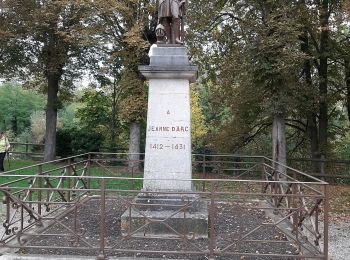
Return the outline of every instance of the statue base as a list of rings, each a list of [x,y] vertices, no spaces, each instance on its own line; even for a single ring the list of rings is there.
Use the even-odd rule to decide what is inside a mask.
[[[201,199],[198,195],[189,194],[184,195],[172,194],[162,194],[140,193],[131,205],[131,208],[124,213],[121,218],[121,223],[122,235],[128,237],[140,237],[155,238],[159,237],[176,238],[182,238],[186,237],[190,239],[208,238],[208,212],[207,203]]]

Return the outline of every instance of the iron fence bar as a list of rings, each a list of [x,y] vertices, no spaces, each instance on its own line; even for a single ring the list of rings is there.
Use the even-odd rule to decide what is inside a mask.
[[[207,162],[206,155],[203,155],[202,170],[202,175],[203,177],[201,178],[206,179],[207,175],[206,169],[207,165]],[[202,183],[202,191],[204,192],[206,188],[206,183],[204,180]]]
[[[324,215],[323,213],[324,219],[324,235],[323,233],[324,239],[324,249],[323,247],[324,259],[327,260],[328,258],[329,250],[328,245],[329,233],[328,235],[329,225],[329,185],[327,184],[325,185],[324,186],[324,192],[325,196],[324,203]]]
[[[210,229],[209,234],[210,242],[209,247],[210,255],[209,253],[210,259],[210,260],[214,259],[215,255],[215,247],[216,243],[215,238],[215,210],[216,206],[215,201],[215,196],[216,186],[214,182],[212,182],[211,185],[211,192],[210,197],[211,201],[209,210],[211,211],[209,212],[210,218]]]
[[[302,202],[301,206],[297,208],[301,212],[302,207],[309,207],[311,203],[315,205],[313,198],[316,198],[316,201],[319,201],[318,205],[311,208],[306,216],[305,214],[300,214],[299,218],[305,218],[308,220],[313,219],[314,216],[317,221],[319,211],[319,207],[322,199],[326,194],[325,188],[323,192],[313,188],[309,185],[317,185],[325,187],[325,183],[321,181],[317,182],[301,182],[297,180],[292,182],[288,181],[277,181],[279,180],[271,181],[262,179],[258,181],[253,180],[240,180],[214,179],[207,180],[209,179],[195,179],[191,181],[195,182],[199,181],[207,182],[211,182],[211,185],[215,185],[215,191],[213,195],[213,189],[209,192],[191,192],[190,194],[201,194],[208,198],[212,201],[211,205],[215,205],[217,203],[217,199],[221,196],[243,196],[244,200],[243,202],[248,201],[249,196],[256,197],[270,197],[277,196],[278,200],[278,204],[276,209],[279,214],[283,214],[283,209],[289,210],[292,214],[294,216],[292,211],[295,210],[295,206],[290,206],[298,199]],[[104,187],[103,189],[104,193],[104,201],[106,198],[106,193],[111,192],[120,194],[124,192],[137,193],[140,191],[132,190],[124,190],[106,189],[106,182],[110,180],[131,180],[132,182],[136,180],[144,180],[141,178],[128,178],[100,177],[84,176],[86,172],[85,166],[83,169],[82,176],[73,176],[68,178],[70,180],[75,180],[73,181],[81,180],[85,180],[89,181],[94,180],[99,180],[101,184],[103,181]],[[35,192],[47,192],[48,195],[51,192],[69,190],[73,190],[69,185],[67,189],[63,189],[60,185],[55,188],[46,187],[48,188],[39,187],[38,180],[37,184],[38,188],[23,189],[23,187],[7,187],[1,190],[7,191],[12,193],[17,189],[21,189],[22,192],[26,192],[30,195]],[[247,192],[216,192],[216,183],[224,183],[240,184],[248,185],[247,188],[249,191],[253,189],[251,193]],[[50,180],[59,179],[60,181],[59,183],[63,185],[63,178],[67,178],[61,173],[61,176],[43,176],[41,172],[41,175],[30,175],[27,179],[40,177],[37,180],[44,178],[50,178]],[[266,183],[268,187],[274,186],[273,192],[269,194],[264,193],[270,191],[267,189],[263,189],[263,192],[259,193],[254,193],[255,185],[262,184]],[[208,251],[198,252],[196,253],[201,254],[204,252],[211,253],[210,249],[214,250],[212,256],[222,255],[226,255],[221,252],[214,247],[210,247]],[[101,186],[99,190],[98,188],[90,189],[91,186],[89,185],[89,189],[84,189],[81,187],[75,187],[77,190],[85,192],[93,191],[94,192],[101,191]],[[301,194],[295,191],[300,188],[302,186],[309,192],[313,192],[310,194]],[[285,190],[283,188],[281,191],[281,185],[287,184],[293,187]],[[279,221],[278,224],[284,221],[287,221],[291,217],[291,213],[290,215],[285,216],[283,221]],[[104,242],[103,251],[105,257],[105,251],[110,248]],[[236,253],[226,252],[230,255],[250,255],[248,254]],[[324,222],[328,216],[328,211],[324,210]],[[227,200],[237,202],[236,198],[232,197],[228,197]],[[320,234],[317,231],[313,233],[312,230],[308,230],[316,237]],[[24,212],[24,202],[19,204],[21,208],[22,212]],[[28,202],[27,198],[26,201],[27,205],[31,204],[33,199],[31,197]],[[263,165],[263,173],[268,179],[266,168],[264,169]],[[328,233],[324,230],[325,240],[327,235],[327,244],[328,242]],[[294,177],[297,174],[301,176],[305,176],[306,175],[301,175],[297,172],[293,172]],[[328,223],[325,223],[324,229],[327,229],[328,229]],[[285,199],[287,203],[287,207],[282,207],[286,204],[282,200]],[[318,258],[321,256],[317,255],[309,258]],[[251,208],[262,209],[262,207],[256,207],[252,206]],[[75,225],[74,230],[74,234],[76,234],[77,230]],[[266,159],[263,157],[258,157],[262,161]],[[271,225],[268,223],[264,223],[260,226],[267,225]],[[192,252],[187,250],[181,252],[187,253]],[[211,217],[210,222],[214,219],[215,221],[215,214],[213,219]],[[67,203],[61,203],[63,205],[70,205]],[[88,161],[87,166],[87,172],[89,169]],[[326,259],[324,254],[321,259]],[[231,187],[225,185],[225,189]],[[171,194],[179,194],[177,191]],[[298,221],[294,221],[295,224],[298,225]],[[189,194],[188,192],[184,192],[183,194]],[[17,180],[12,183],[20,182]],[[243,207],[239,205],[242,208],[248,208],[250,207]],[[250,184],[249,182],[254,182],[254,184]],[[159,192],[160,195],[165,192]],[[42,199],[36,203],[42,202]],[[54,203],[61,204],[58,201]],[[295,243],[301,243],[299,240]],[[327,256],[328,254],[328,245],[327,247]],[[203,161],[206,160],[204,155]],[[296,236],[300,233],[297,231]],[[236,188],[241,186],[233,186]],[[46,216],[43,220],[47,220]],[[99,248],[101,252],[101,244]],[[172,193],[170,192],[166,192],[167,194]],[[130,253],[130,250],[125,251]],[[271,255],[276,257],[276,254]],[[214,238],[214,245],[216,241]],[[324,252],[326,252],[324,245]],[[245,162],[241,162],[242,165]],[[212,208],[208,209],[212,211]],[[275,243],[279,243],[276,240]],[[119,251],[116,248],[115,251]],[[166,250],[161,252],[167,252]],[[304,254],[302,257],[306,257]],[[267,169],[269,166],[267,164]],[[25,177],[21,179],[26,179]],[[248,241],[247,239],[243,241]],[[309,253],[314,253],[310,251]],[[215,206],[213,209],[215,210]],[[317,226],[315,229],[317,230]],[[294,187],[297,189],[295,190]],[[214,202],[213,200],[214,195]],[[37,215],[36,213],[33,214]],[[101,226],[101,219],[100,224]],[[91,156],[91,154],[88,155]],[[102,198],[99,199],[102,200]],[[101,210],[101,204],[100,207]],[[105,207],[104,210],[105,213]],[[211,212],[208,213],[211,214]]]
[[[96,256],[96,260],[106,260],[107,258],[106,254],[105,253],[105,204],[106,200],[105,187],[105,179],[101,179],[100,182],[100,219],[99,236],[100,244],[99,253],[97,257]]]
[[[305,249],[306,250],[310,253],[312,254],[313,253],[315,254],[316,253],[311,251],[311,249],[306,246],[304,242],[303,244],[302,241],[300,241],[298,237],[299,231],[300,230],[296,229],[296,236],[294,237],[285,232],[284,231],[283,229],[276,225],[275,227],[287,237],[290,241],[297,243],[299,248],[300,253],[302,253],[302,258],[303,257],[302,259],[309,259],[310,257],[303,254],[301,250],[301,248]],[[318,255],[321,255],[317,257],[321,257],[323,259],[324,254],[318,250],[318,249],[313,246],[312,250],[313,249],[316,250]],[[310,244],[311,246],[313,245],[311,244]]]
[[[237,195],[257,197],[262,197],[260,196],[269,197],[274,197],[277,195],[275,194],[258,193],[238,192],[226,192],[222,191],[220,192],[216,192],[217,195]],[[192,194],[205,195],[209,195],[212,193],[208,192],[197,192],[193,191],[189,192],[172,192],[168,191],[164,192],[154,191],[156,192],[152,192],[152,194],[162,194],[166,193],[167,194],[188,195]],[[322,198],[325,196],[322,194],[304,194],[301,196],[297,194],[291,194],[287,193],[289,194],[282,194],[286,197],[290,197],[317,198]],[[41,190],[42,191],[49,191],[53,192],[58,191],[69,191],[69,188],[63,188],[65,189],[57,188],[32,188],[29,190],[37,191]],[[137,190],[132,190],[122,189],[118,190],[112,189],[105,189],[106,192],[123,193],[138,193],[141,191]],[[88,192],[91,191],[98,191],[98,188],[90,189],[84,189],[82,188],[77,190],[82,191]],[[23,187],[12,187],[10,188],[6,188],[0,189],[5,191],[10,189],[12,190],[19,189],[23,189]],[[195,178],[193,181],[197,181]],[[24,191],[28,189],[25,189],[21,191]],[[213,181],[207,180],[208,181],[212,182]],[[103,178],[99,179],[100,180]]]
[[[19,179],[12,181],[4,183],[0,185],[0,189],[8,186],[9,185],[22,181],[30,179],[34,177],[36,177],[36,175],[27,175],[26,177],[20,178]],[[16,177],[18,178],[18,175],[16,175],[10,176],[6,174],[6,177],[7,176],[12,177]],[[4,176],[5,174],[1,175]]]
[[[290,258],[291,257],[295,259],[324,259],[324,256],[306,255],[279,254],[247,253],[239,253],[231,252],[222,254],[219,252],[217,252],[217,255],[224,256],[242,256],[269,257],[273,257],[277,259],[280,259],[284,257]],[[163,251],[151,250],[144,251],[146,250],[119,249],[114,249],[115,252],[126,253],[137,253],[152,254],[161,253],[165,254],[184,255],[188,254],[197,255],[203,255],[203,252],[191,251],[171,251],[167,250]],[[38,246],[25,246],[24,249],[60,249],[67,250],[72,248],[70,247],[60,247]],[[75,247],[74,249],[83,251],[84,250],[96,250],[100,248],[96,247],[90,248],[82,247]],[[8,244],[7,248],[18,248]],[[110,250],[110,248],[106,246],[106,250]],[[208,253],[210,252],[205,252]]]
[[[60,180],[56,187],[57,193],[58,193],[62,200],[67,202],[66,198],[65,197],[62,190],[61,189],[60,187],[59,189],[60,182]],[[45,182],[47,187],[52,188],[54,188],[54,186],[53,186],[48,178],[45,178]],[[49,199],[45,202],[50,202],[52,199],[54,195],[53,191],[48,198]],[[62,180],[62,178],[58,178],[61,180]]]
[[[181,179],[180,181],[186,182],[187,181],[209,181],[233,183],[248,183],[253,181],[250,179],[234,179],[234,180],[219,178],[203,179],[197,178],[199,179]],[[254,180],[254,183],[267,183],[267,182],[284,184],[289,183],[297,183],[301,185],[307,184],[316,185],[323,185],[328,183],[322,181],[318,182],[293,181],[280,181],[282,180],[274,181],[270,181]],[[118,177],[117,176],[113,177],[106,176],[102,177],[90,176],[85,176],[86,179],[90,178],[95,179],[103,179],[101,178],[108,180],[132,180],[130,179],[139,180],[145,180],[142,178]],[[164,179],[158,178],[160,179],[146,179],[149,181],[154,181],[158,180],[163,181],[169,181],[173,179]],[[7,177],[18,177],[18,175],[8,174],[7,173],[2,175],[2,176]],[[28,178],[36,176],[37,175],[20,175]],[[41,175],[42,177],[46,177],[50,178],[54,177],[51,175]],[[79,176],[71,176],[72,179],[77,179],[82,178]],[[308,188],[312,189],[312,186]],[[56,177],[60,177],[58,176],[53,176]],[[320,191],[314,190],[318,192]],[[154,193],[156,192],[151,192]]]
[[[70,207],[69,209],[65,210],[64,210],[57,215],[51,217],[51,215],[57,211],[58,211],[63,208],[66,207],[67,203],[62,203],[61,201],[62,206],[60,207],[55,208],[54,210],[50,211],[50,213],[44,216],[43,217],[43,221],[47,221],[47,220],[52,221],[54,221],[50,223],[43,229],[46,230],[55,224],[56,219],[60,219],[70,213],[74,210],[74,207]],[[73,203],[74,204],[82,204],[91,199],[87,198],[84,198],[83,200],[79,200]]]
[[[310,175],[298,170],[292,168],[286,165],[282,164],[278,162],[275,162],[277,164],[281,166],[286,168],[287,171],[287,169],[292,171],[293,172],[298,173],[299,175],[307,177],[317,182],[319,182],[323,184],[327,184],[327,182],[320,180]],[[266,157],[266,160],[269,160],[271,163],[274,162],[274,161],[269,158]]]
[[[84,163],[84,168],[80,169],[82,170],[81,175],[79,175],[77,174],[77,170],[75,169],[75,165],[70,164],[69,168],[73,171],[74,174],[73,175],[78,177],[76,183],[74,187],[76,188],[74,189],[79,189],[78,184],[79,186],[79,181],[82,182],[83,185],[85,189],[87,188],[87,184],[85,182],[83,177],[85,177],[86,170],[88,166],[88,162]]]
[[[94,162],[99,166],[105,171],[111,174],[115,174],[115,173],[111,171],[102,164],[100,162],[96,161]],[[134,168],[135,167],[132,167],[132,172]]]
[[[161,223],[165,225],[169,228],[180,237],[183,235],[178,232],[171,227],[165,223],[165,221],[170,219],[174,216],[180,213],[190,205],[194,204],[198,199],[195,200],[183,206],[170,214],[163,219],[159,220],[156,220],[152,219],[134,205],[148,205],[146,204],[138,204],[122,199],[123,200],[127,203],[129,211],[129,223],[131,220],[131,207],[132,207],[141,215],[145,218],[148,222],[147,222],[130,233],[128,233],[128,240],[134,234],[135,234],[139,231],[148,226],[152,223]],[[130,222],[129,224],[129,228],[131,226]],[[164,204],[165,207],[168,204]]]
[[[48,174],[54,178],[55,176],[56,178],[60,176],[60,174],[56,175],[51,175],[49,174],[53,174],[58,171],[61,170],[61,172],[67,168],[67,165],[63,165],[65,166],[59,167],[45,171],[44,170],[42,174],[44,175]]]
[[[91,177],[91,154],[89,153],[87,162],[86,167],[87,165],[87,176],[90,177]],[[91,187],[91,180],[89,177],[87,180],[87,186],[89,190]]]
[[[59,159],[47,162],[39,163],[34,165],[22,167],[23,168],[11,170],[6,172],[6,174],[9,174],[14,173],[19,170],[24,170],[29,169],[40,166],[51,164],[55,163],[62,162],[66,161],[68,159],[83,158],[83,157],[88,155],[88,153],[84,154],[82,154],[65,158],[61,159]]]
[[[41,191],[42,187],[42,178],[41,176],[43,171],[42,166],[43,165],[39,165],[37,166],[38,168],[38,203],[37,205],[38,209],[38,213],[41,217],[42,209],[42,189]]]

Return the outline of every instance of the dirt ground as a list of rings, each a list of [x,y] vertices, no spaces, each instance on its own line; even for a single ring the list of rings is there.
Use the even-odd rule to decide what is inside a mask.
[[[345,260],[350,254],[350,186],[340,185],[330,187],[330,215],[329,238],[329,254],[331,260]],[[217,212],[218,220],[214,231],[222,236],[218,239],[217,248],[223,248],[230,244],[227,242],[243,230],[248,231],[252,229],[267,220],[265,214],[258,210],[243,211],[238,205],[227,207],[223,205],[219,207]],[[143,239],[128,241],[122,240],[120,236],[120,216],[125,210],[121,203],[114,201],[109,201],[110,205],[107,206],[107,214],[108,218],[106,239],[109,244],[125,249],[144,249],[155,248],[155,250],[162,250],[175,251],[184,247],[183,243],[170,240],[157,240],[145,242]],[[98,205],[90,204],[85,207],[81,208],[79,212],[79,227],[84,234],[83,238],[89,241],[98,241]],[[265,244],[249,244],[241,245],[245,251],[259,253],[275,253],[290,254],[291,258],[296,249],[291,245],[287,243],[282,243],[272,248]],[[62,237],[43,236],[32,242],[32,245],[52,245],[63,246],[70,242],[66,239]],[[71,254],[84,255],[87,251],[67,250],[31,249],[24,252],[27,254]],[[257,239],[265,239],[274,238],[279,235],[282,242],[286,239],[279,231],[271,228],[252,233],[252,238]],[[112,255],[123,256],[129,256],[164,257],[164,254],[144,254],[137,252],[133,254],[119,253]],[[203,250],[207,249],[208,241],[203,239],[189,246],[195,249],[199,249]],[[0,203],[0,221],[3,223],[5,206]],[[62,228],[62,225],[54,225],[50,232],[59,233]],[[166,255],[170,258],[177,258],[177,255]],[[231,257],[226,258],[222,257],[220,259],[237,259]],[[200,257],[195,258],[191,257],[190,259],[204,259]],[[269,258],[255,258],[253,259],[270,259]],[[252,259],[239,257],[238,259]],[[66,220],[70,222],[69,215]],[[98,203],[95,200],[90,203]]]

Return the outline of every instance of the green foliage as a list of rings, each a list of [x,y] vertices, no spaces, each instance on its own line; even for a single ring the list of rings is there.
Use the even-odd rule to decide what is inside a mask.
[[[98,152],[103,144],[104,139],[102,134],[86,129],[81,129],[74,128],[70,129],[61,129],[57,131],[57,148],[56,146],[57,155],[62,157],[62,158],[73,155],[77,155],[86,153],[91,152]]]
[[[43,1],[23,1],[7,0],[2,2],[1,15],[1,24],[0,33],[6,36],[6,39],[0,38],[0,46],[7,48],[4,52],[11,53],[5,62],[11,63],[12,67],[9,72],[11,76],[23,76],[17,72],[26,71],[25,79],[29,81],[36,78],[45,78],[47,86],[46,88],[48,100],[46,108],[46,143],[44,157],[46,161],[54,159],[55,155],[55,140],[57,111],[61,106],[63,100],[67,100],[73,84],[73,80],[81,70],[90,66],[94,68],[96,63],[96,58],[93,53],[91,46],[98,43],[94,41],[94,33],[90,29],[88,21],[91,16],[95,16],[89,1],[70,1],[66,0],[60,1],[47,0]],[[17,53],[9,51],[17,46]],[[0,68],[0,73],[7,72]],[[62,99],[57,97],[60,92]]]
[[[22,88],[18,85],[11,83],[6,83],[0,87],[0,129],[11,130],[16,136],[27,130],[30,126],[30,117],[33,112],[37,110],[43,110],[45,105],[45,97],[42,95],[30,90],[26,90]]]
[[[72,148],[73,154],[80,154],[90,152],[98,152],[103,142],[103,138],[102,134],[94,132],[89,131],[84,129],[79,129],[81,130],[73,131],[71,132],[72,140]]]
[[[82,105],[81,103],[73,102],[69,103],[66,103],[63,107],[63,108],[59,110],[59,118],[62,123],[62,128],[67,129],[77,128],[80,124],[80,120],[77,115],[78,108],[79,109]]]
[[[197,151],[203,149],[205,145],[205,139],[208,131],[206,126],[205,123],[205,117],[202,110],[200,106],[199,97],[198,93],[196,93],[192,88],[191,93],[190,101],[191,105],[191,129],[192,147],[193,151]]]
[[[110,122],[111,106],[111,101],[110,97],[105,92],[96,90],[87,90],[83,95],[80,101],[83,103],[83,107],[77,109],[77,116],[80,121],[80,127],[90,129],[100,129],[97,131],[103,132],[105,128],[107,128]]]
[[[232,0],[222,1],[192,0],[189,5],[188,26],[185,44],[190,47],[192,62],[197,63],[202,74],[192,109],[194,147],[204,146],[203,140],[210,143],[211,148],[219,152],[242,151],[242,146],[252,153],[256,151],[265,153],[270,143],[269,132],[274,115],[279,114],[286,118],[288,146],[289,152],[301,155],[310,150],[312,137],[319,143],[320,121],[326,114],[329,124],[324,127],[333,146],[329,145],[327,154],[332,154],[332,146],[339,155],[338,148],[343,151],[342,142],[346,143],[345,120],[336,120],[339,114],[345,115],[339,108],[347,105],[350,115],[350,85],[343,80],[350,75],[349,1],[323,1],[268,1],[254,0],[238,1]],[[154,30],[157,23],[157,1],[138,1],[134,0],[112,1],[107,0],[87,1],[23,1],[7,0],[2,3],[5,8],[0,13],[0,73],[2,77],[20,76],[26,79],[26,87],[38,89],[44,93],[49,92],[48,80],[59,85],[58,98],[49,104],[53,112],[63,107],[65,101],[70,100],[74,87],[73,80],[86,68],[100,83],[99,90],[86,91],[81,99],[82,105],[72,105],[64,107],[59,114],[64,129],[98,132],[103,135],[105,140],[117,140],[125,145],[127,125],[132,122],[144,122],[146,113],[147,88],[138,71],[138,65],[148,63],[147,51],[156,40]],[[29,119],[34,111],[42,111],[45,103],[42,96],[25,94],[11,86],[7,92],[3,86],[0,90],[0,128],[10,129],[12,133],[28,136]],[[323,8],[329,13],[329,25],[321,26]],[[326,72],[322,71],[321,60],[326,60]],[[320,111],[320,104],[327,104],[325,111]],[[311,123],[315,123],[316,132],[311,132]],[[320,87],[325,82],[325,91],[321,92]],[[112,86],[116,90],[110,98]],[[72,149],[64,154],[73,153]]]
[[[56,132],[56,154],[62,158],[64,158],[73,155],[72,142],[72,134],[74,130],[75,129],[61,129]]]
[[[339,130],[332,119],[336,117],[337,106],[345,101],[346,85],[344,81],[344,72],[349,55],[349,36],[348,31],[349,17],[347,1],[335,2],[320,1],[312,3],[308,1],[261,1],[257,0],[237,1],[214,1],[196,0],[191,2],[188,19],[190,30],[187,31],[186,39],[193,57],[199,65],[205,84],[201,84],[200,93],[206,117],[209,118],[211,107],[224,117],[207,121],[211,146],[219,152],[228,152],[241,151],[244,146],[250,151],[267,151],[260,146],[269,146],[269,141],[265,142],[259,139],[269,140],[268,135],[274,114],[281,114],[286,118],[289,153],[307,156],[310,150],[311,137],[321,142],[317,132],[321,130],[319,119],[321,114],[320,104],[325,101],[328,106],[328,120],[333,125],[325,126],[329,138],[334,138]],[[326,87],[328,92],[324,95],[320,91],[320,86],[324,80],[321,75],[320,60],[327,56],[328,69],[326,72],[328,80]],[[326,8],[330,14],[329,27],[320,28],[322,8]],[[310,118],[314,118],[316,125],[316,132],[310,132]],[[329,30],[329,41],[325,40],[321,43],[321,34]],[[307,74],[306,64],[310,64],[310,78]],[[326,45],[325,51],[319,48],[322,44]],[[330,145],[328,154],[332,154]],[[212,93],[208,94],[209,86]],[[347,95],[349,101],[350,92]],[[211,101],[207,101],[209,95]]]
[[[94,11],[94,15],[88,20],[89,26],[94,29],[95,38],[99,42],[108,43],[108,47],[103,48],[103,50],[98,52],[101,58],[97,64],[99,68],[93,71],[102,86],[112,85],[113,79],[118,82],[118,108],[121,113],[122,120],[127,123],[144,119],[146,106],[145,91],[144,85],[138,72],[138,65],[146,63],[148,59],[147,55],[149,47],[156,41],[155,34],[155,28],[157,24],[157,5],[156,1],[145,1],[126,0],[122,1],[94,1],[90,5]]]
[[[345,160],[349,160],[350,156],[350,134],[348,131],[344,136],[340,137],[336,142],[336,147],[335,152],[336,158],[342,159]]]

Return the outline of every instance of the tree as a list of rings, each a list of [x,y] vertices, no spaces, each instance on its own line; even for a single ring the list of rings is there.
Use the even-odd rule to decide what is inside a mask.
[[[77,115],[80,120],[80,128],[84,128],[93,131],[104,132],[108,132],[108,127],[110,123],[111,111],[111,101],[109,96],[101,90],[89,90],[85,92],[80,100],[83,104],[83,107],[77,109]]]
[[[16,137],[30,127],[30,117],[33,112],[39,110],[44,110],[45,102],[45,97],[42,95],[30,90],[24,90],[21,86],[11,83],[7,83],[0,86],[0,129],[11,130]]]
[[[191,46],[191,53],[196,58],[205,79],[218,88],[213,88],[213,103],[222,111],[226,111],[225,116],[212,123],[218,126],[218,130],[212,132],[212,142],[218,151],[237,151],[265,133],[272,126],[282,132],[274,131],[274,136],[284,136],[284,130],[290,143],[286,147],[290,153],[298,153],[304,155],[305,147],[309,146],[313,158],[332,154],[329,140],[339,131],[334,119],[340,113],[339,106],[346,92],[347,67],[344,61],[348,55],[348,38],[343,27],[349,22],[346,12],[347,5],[343,4],[343,11],[339,1],[318,1],[314,3],[307,1],[206,1],[196,0],[196,9],[190,9],[189,19],[191,29],[187,35]],[[278,151],[284,150],[283,140]],[[277,139],[273,138],[272,142],[274,148]]]
[[[100,28],[100,34],[104,42],[109,42],[111,46],[107,50],[105,68],[111,76],[118,80],[120,102],[118,106],[122,121],[130,126],[129,148],[129,152],[133,154],[129,159],[129,166],[134,169],[139,167],[140,137],[140,126],[146,115],[146,97],[144,81],[138,72],[138,65],[147,63],[148,59],[147,55],[150,45],[156,42],[155,29],[157,22],[156,12],[157,8],[156,1],[143,1],[128,0],[124,1],[96,1],[93,6],[99,19],[94,21],[96,28]]]
[[[202,8],[192,9],[191,22],[195,30],[188,36],[192,41],[195,54],[201,49],[205,54],[198,53],[201,62],[203,57],[207,57],[203,66],[208,72],[207,77],[211,78],[213,82],[222,87],[217,89],[221,93],[218,95],[229,110],[229,117],[221,122],[219,133],[213,141],[221,146],[220,150],[236,150],[249,142],[267,127],[273,125],[273,156],[276,161],[285,164],[285,119],[293,108],[293,91],[297,79],[297,69],[302,56],[298,48],[298,22],[291,14],[295,8],[293,1],[247,1],[243,2],[225,1],[213,2],[197,1]],[[210,48],[199,47],[198,42],[204,46],[210,46]],[[202,9],[212,10],[208,13]],[[208,69],[206,64],[211,64]],[[285,98],[288,94],[289,100]]]
[[[3,3],[4,9],[2,33],[6,37],[1,40],[1,45],[10,50],[19,45],[18,52],[8,52],[10,57],[6,60],[14,62],[10,63],[12,71],[17,71],[13,68],[22,68],[27,72],[42,76],[46,79],[47,85],[46,130],[44,160],[48,161],[55,158],[57,112],[59,105],[58,93],[65,80],[67,80],[73,76],[75,71],[81,69],[81,65],[80,61],[87,56],[82,55],[84,44],[88,44],[84,33],[85,28],[84,19],[90,16],[89,9],[84,1],[55,1],[51,0],[39,1],[24,1],[4,0]]]
[[[300,7],[300,19],[303,25],[301,37],[301,49],[307,57],[302,70],[300,82],[307,90],[301,99],[301,105],[300,114],[307,118],[302,119],[305,123],[310,145],[310,152],[311,158],[318,159],[332,156],[332,148],[330,145],[331,138],[339,131],[334,123],[337,116],[341,112],[338,108],[344,98],[342,92],[346,92],[346,75],[346,45],[342,44],[346,41],[347,37],[343,29],[345,24],[349,21],[341,7],[340,2],[324,0],[320,1],[313,5],[306,1],[301,1],[298,3]],[[314,163],[314,171],[320,171],[320,163]]]
[[[208,131],[205,124],[205,117],[203,113],[203,111],[200,105],[200,102],[198,93],[192,88],[191,91],[190,104],[191,102],[191,130],[192,146],[192,150],[195,151],[199,151],[203,149],[205,145],[205,139]]]

